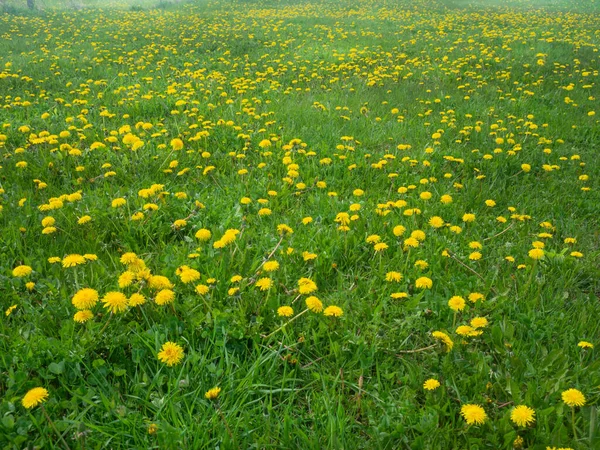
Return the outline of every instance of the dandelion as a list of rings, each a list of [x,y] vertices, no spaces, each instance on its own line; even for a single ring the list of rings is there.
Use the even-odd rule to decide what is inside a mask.
[[[84,288],[76,292],[72,298],[72,303],[77,309],[82,310],[88,310],[94,307],[98,301],[99,295],[97,291],[93,289],[89,288]]]
[[[464,298],[460,296],[452,296],[448,302],[448,306],[455,312],[464,310],[466,304]]]
[[[216,400],[219,395],[221,391],[221,388],[219,387],[214,387],[206,392],[205,394],[205,398],[209,400]]]
[[[439,228],[443,226],[444,225],[444,221],[441,217],[437,216],[434,216],[430,218],[429,222],[428,222],[431,227],[435,228]]]
[[[402,279],[403,278],[401,273],[399,272],[391,271],[393,272],[388,272],[386,275],[386,281],[391,282],[400,282]]]
[[[28,391],[22,399],[21,402],[26,409],[30,409],[46,401],[49,396],[48,392],[45,388],[41,387],[37,387]]]
[[[431,378],[431,379],[426,380],[423,385],[423,388],[426,390],[432,391],[438,388],[440,385],[439,381]]]
[[[421,277],[417,279],[416,278],[415,284],[416,288],[421,289],[431,289],[433,284],[432,280],[430,278],[426,277]]]
[[[487,415],[484,409],[480,405],[472,404],[466,404],[461,407],[461,414],[469,426],[474,424],[479,425],[484,423],[487,419]]]
[[[379,253],[387,249],[388,249],[388,245],[385,243],[381,242],[376,244],[375,243],[374,248],[375,252]]]
[[[521,427],[525,427],[535,422],[535,411],[531,408],[525,405],[519,405],[512,409],[511,414],[511,419],[516,425]]]
[[[433,337],[438,340],[442,342],[446,347],[446,351],[449,352],[451,351],[454,345],[454,343],[450,337],[445,333],[440,331],[434,331],[432,334]]]
[[[194,269],[190,268],[186,268],[179,274],[181,281],[185,284],[186,284],[199,280],[201,275],[200,272]]]
[[[16,277],[20,278],[25,277],[31,274],[33,269],[29,266],[25,265],[21,265],[16,267],[15,267],[12,272],[13,276]]]
[[[76,322],[80,323],[84,323],[93,318],[94,315],[93,315],[92,311],[88,310],[80,310],[75,313],[73,319]]]
[[[530,258],[535,259],[533,260],[538,260],[543,258],[545,253],[543,252],[545,251],[540,248],[534,248],[530,250],[529,250],[528,254]]]
[[[272,287],[273,283],[271,279],[267,277],[263,277],[256,281],[255,285],[262,291],[264,291],[268,290]]]
[[[298,281],[298,290],[300,294],[309,294],[318,290],[316,283],[308,278],[300,278]]]
[[[209,292],[210,288],[206,285],[202,284],[195,286],[195,291],[200,295],[205,295]]]
[[[268,261],[263,264],[263,267],[262,267],[265,272],[272,272],[278,270],[280,266],[278,262],[274,260],[272,261]]]
[[[594,345],[592,343],[585,341],[581,341],[577,344],[580,348],[584,349],[588,348],[590,349],[594,348]]]
[[[343,315],[343,311],[340,307],[333,305],[329,305],[323,312],[323,314],[328,317],[332,316],[333,317],[340,317]]]
[[[561,396],[564,403],[569,406],[572,407],[580,406],[584,406],[586,402],[586,399],[582,392],[576,389],[572,388],[562,392]]]
[[[128,299],[123,293],[119,292],[107,292],[102,299],[104,306],[108,310],[113,313],[118,313],[123,312],[127,309],[128,303]]]
[[[65,256],[62,260],[62,266],[65,268],[76,267],[74,266],[85,264],[86,260],[82,255],[76,254],[72,254]]]
[[[277,311],[278,316],[283,317],[291,317],[294,313],[293,308],[292,308],[289,306],[281,306],[283,307],[279,307]]]
[[[171,367],[180,363],[184,356],[184,351],[182,347],[176,343],[170,341],[163,344],[160,351],[157,356],[160,361],[165,364],[169,367]]]
[[[172,290],[168,289],[164,289],[159,291],[156,295],[155,299],[155,303],[162,306],[164,305],[173,303],[175,296],[175,294]]]
[[[307,307],[310,311],[315,313],[319,313],[323,311],[323,305],[321,301],[315,296],[310,296],[306,298],[305,303]]]
[[[134,307],[142,305],[146,303],[146,299],[143,294],[137,293],[133,293],[130,297],[128,301],[130,307]]]

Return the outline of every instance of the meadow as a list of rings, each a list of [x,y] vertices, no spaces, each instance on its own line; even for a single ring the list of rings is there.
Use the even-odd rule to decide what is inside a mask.
[[[600,64],[600,3],[559,0],[323,0],[219,0],[180,2],[82,0],[78,4],[48,0],[29,11],[23,2],[5,0],[0,5],[0,447],[6,449],[202,449],[600,449],[600,364],[597,347],[600,343],[600,117],[598,75]]]

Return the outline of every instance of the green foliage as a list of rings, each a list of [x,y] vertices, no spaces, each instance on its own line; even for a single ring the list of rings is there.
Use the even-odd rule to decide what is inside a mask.
[[[65,448],[59,434],[71,448],[308,448],[513,449],[522,438],[522,448],[599,449],[600,364],[596,349],[577,346],[582,340],[599,345],[599,218],[598,3],[547,0],[360,1],[110,2],[54,3],[48,0],[31,13],[8,1],[0,18],[0,227],[0,372],[0,445],[4,448]],[[102,301],[107,293],[143,294],[148,302],[113,314]],[[80,324],[72,298],[82,287],[96,289],[101,300],[90,308],[90,319]],[[176,297],[172,304],[159,305],[151,276],[167,276]],[[513,406],[524,404],[536,410],[534,425],[520,428],[510,419]],[[185,357],[171,367],[157,357],[166,341],[181,345]],[[482,405],[488,417],[483,425],[468,425],[460,410],[466,404]],[[45,387],[50,395],[42,406],[25,409],[21,399],[33,387]],[[570,387],[582,391],[587,403],[572,410],[560,397]],[[318,296],[328,314],[306,308],[309,295]],[[447,303],[454,295],[463,297],[467,306],[455,313]],[[318,290],[304,293],[298,283],[303,277],[315,281]],[[476,317],[487,319],[488,325],[459,334]],[[451,351],[431,333],[442,330],[454,343]],[[85,255],[81,264],[68,268],[69,255]],[[429,392],[422,384],[433,377],[441,386]],[[422,276],[433,281],[430,290],[416,286]],[[204,395],[214,386],[222,389],[216,400]],[[542,259],[531,258],[533,247],[544,247]],[[32,268],[31,274],[12,273],[21,264]],[[207,241],[195,237],[199,229],[211,230]],[[266,271],[265,261],[278,261],[278,269]]]

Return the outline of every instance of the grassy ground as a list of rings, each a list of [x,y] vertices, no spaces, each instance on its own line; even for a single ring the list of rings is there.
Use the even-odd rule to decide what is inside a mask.
[[[153,3],[86,3],[80,11],[50,2],[32,13],[12,4],[0,18],[0,226],[0,336],[0,443],[3,448],[400,448],[423,449],[600,448],[597,413],[600,396],[599,327],[599,215],[598,2],[551,1],[336,1],[321,2],[239,1],[186,2],[159,8]],[[185,354],[170,367],[159,354],[166,341],[178,344]],[[22,404],[26,393],[37,386],[49,391],[42,405]],[[534,409],[534,420],[523,426],[513,421],[518,404]],[[569,407],[561,394],[573,387],[585,396],[584,406]],[[85,310],[75,294],[85,287],[98,291]],[[465,405],[479,405],[485,413],[476,424]],[[315,292],[301,287],[303,277],[316,282]],[[435,390],[423,388],[428,378],[440,382]],[[222,388],[216,399],[205,396],[212,387]],[[205,241],[199,229],[211,231]]]

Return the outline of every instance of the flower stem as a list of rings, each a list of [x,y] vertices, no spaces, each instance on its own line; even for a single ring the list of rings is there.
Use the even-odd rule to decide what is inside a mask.
[[[53,430],[58,436],[64,445],[67,450],[70,450],[70,448],[64,439],[62,435],[58,431],[55,426],[53,422],[47,413],[43,405],[44,404],[40,405],[42,411],[44,415],[48,421],[50,425]]]
[[[299,313],[287,322],[274,331],[272,332],[268,335],[264,336],[265,339],[280,331],[281,330],[289,324],[308,311],[309,310],[308,308]]]

